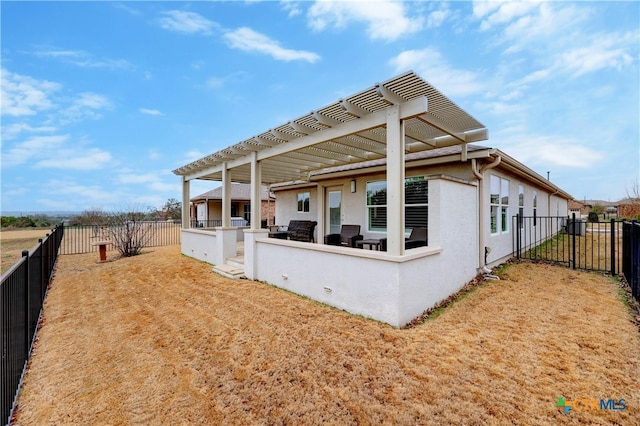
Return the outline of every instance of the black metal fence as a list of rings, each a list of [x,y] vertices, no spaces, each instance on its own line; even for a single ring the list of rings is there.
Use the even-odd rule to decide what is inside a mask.
[[[60,254],[80,254],[93,252],[97,252],[99,249],[97,242],[111,239],[112,232],[118,225],[109,224],[89,225],[65,226],[65,237],[60,248]],[[181,224],[178,222],[142,221],[141,226],[143,227],[148,240],[144,247],[155,247],[180,244],[181,238]]]
[[[29,253],[28,249],[22,252],[23,257],[2,275],[0,287],[0,336],[1,340],[0,391],[0,424],[8,424],[11,416],[15,400],[32,346],[44,300],[53,272],[65,230],[61,223],[44,239],[39,239],[37,246]]]
[[[515,257],[536,260],[550,261],[563,264],[574,269],[580,269],[610,272],[613,276],[621,271],[622,263],[622,230],[623,222],[610,221],[593,223],[573,217],[558,217],[554,216],[540,217],[522,217],[516,214],[513,218],[513,252]]]
[[[633,296],[636,300],[640,301],[640,223],[636,221],[631,222],[626,222],[623,224],[622,253],[622,272],[627,282],[631,288]]]

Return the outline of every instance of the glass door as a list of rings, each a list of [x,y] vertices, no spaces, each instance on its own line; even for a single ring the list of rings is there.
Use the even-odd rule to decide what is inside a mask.
[[[327,192],[327,201],[326,199],[327,212],[326,216],[327,220],[327,224],[326,224],[329,234],[339,234],[341,230],[341,189],[329,189]]]

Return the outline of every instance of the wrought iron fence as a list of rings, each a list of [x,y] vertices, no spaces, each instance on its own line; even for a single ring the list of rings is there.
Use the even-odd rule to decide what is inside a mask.
[[[109,240],[113,229],[118,225],[108,224],[97,224],[93,225],[65,226],[65,237],[62,242],[60,254],[80,254],[93,252],[97,252],[99,248],[95,243],[99,241]],[[177,222],[144,221],[140,224],[145,228],[146,236],[148,236],[148,242],[146,242],[145,247],[155,247],[180,244],[181,230],[181,224]]]
[[[61,223],[44,239],[40,239],[37,245],[31,252],[24,250],[21,259],[2,275],[0,287],[0,306],[2,310],[0,316],[1,361],[0,366],[0,418],[3,423],[9,423],[17,394],[32,346],[44,300],[53,272],[65,230]]]
[[[627,282],[631,288],[633,297],[640,302],[640,222],[634,221],[632,222],[625,222],[623,225],[623,233],[622,244],[623,248],[622,261],[622,272]]]
[[[573,217],[557,217],[553,216],[545,217],[524,217],[517,215],[513,217],[513,253],[515,257],[536,260],[543,260],[563,264],[574,269],[580,269],[609,272],[614,275],[622,270],[622,222],[617,222],[612,219],[606,222],[591,222]]]

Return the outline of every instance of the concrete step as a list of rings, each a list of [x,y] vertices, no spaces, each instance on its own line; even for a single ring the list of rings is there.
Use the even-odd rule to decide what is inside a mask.
[[[235,257],[231,258],[227,258],[225,262],[225,264],[236,267],[236,268],[244,270],[244,257]]]
[[[247,278],[244,274],[244,270],[231,265],[224,264],[222,265],[216,265],[213,267],[213,271],[221,275],[231,279],[236,279]]]

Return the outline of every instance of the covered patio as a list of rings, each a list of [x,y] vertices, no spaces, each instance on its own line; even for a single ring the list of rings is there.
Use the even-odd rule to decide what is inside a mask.
[[[232,182],[251,183],[251,226],[244,231],[244,264],[233,264],[243,269],[247,278],[264,281],[348,311],[400,326],[460,287],[475,274],[478,262],[475,250],[463,250],[469,243],[478,246],[477,225],[477,210],[475,206],[459,208],[449,194],[459,197],[476,197],[477,183],[459,181],[443,175],[429,177],[429,246],[405,251],[405,155],[445,147],[460,146],[455,155],[460,162],[467,162],[476,155],[466,145],[487,139],[487,129],[414,72],[409,72],[374,86],[174,170],[183,180],[183,218],[182,253],[219,266],[238,259],[237,229],[231,226],[230,190]],[[312,179],[313,174],[329,168],[344,167],[346,177],[350,165],[381,159],[385,159],[386,193],[386,252],[364,250],[324,245],[322,236],[329,233],[325,197],[327,186]],[[307,184],[318,196],[311,213],[317,220],[315,244],[268,238],[268,230],[261,229],[260,192],[262,184],[284,184]],[[218,181],[222,184],[222,226],[208,230],[189,228],[190,181],[195,179]],[[472,268],[450,268],[460,262],[471,264]],[[426,285],[423,277],[430,277],[434,285]]]

